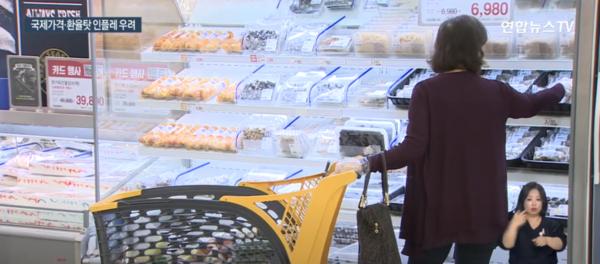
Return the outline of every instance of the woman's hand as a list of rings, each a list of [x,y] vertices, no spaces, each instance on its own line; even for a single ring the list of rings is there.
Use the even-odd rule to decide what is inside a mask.
[[[510,222],[510,224],[514,226],[515,227],[520,227],[527,222],[526,213],[523,211],[517,211],[513,216]]]
[[[358,174],[362,174],[366,173],[365,168],[365,163],[369,163],[368,162],[365,158],[358,156],[359,157],[345,158],[335,163],[335,174],[347,171],[353,171],[357,173]]]

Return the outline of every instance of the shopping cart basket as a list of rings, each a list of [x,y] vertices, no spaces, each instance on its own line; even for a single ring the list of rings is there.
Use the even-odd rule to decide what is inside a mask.
[[[354,172],[328,175],[324,173],[306,177],[281,181],[241,183],[239,187],[223,186],[182,186],[157,188],[130,192],[114,195],[92,206],[91,210],[95,219],[102,263],[326,263],[333,230],[346,186],[357,178]],[[275,189],[295,189],[284,193],[276,193]]]

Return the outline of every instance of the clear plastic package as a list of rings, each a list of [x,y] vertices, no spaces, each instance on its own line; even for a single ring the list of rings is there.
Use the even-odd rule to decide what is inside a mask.
[[[247,123],[241,131],[240,137],[240,149],[252,152],[260,152],[260,154],[272,154],[272,149],[273,131],[283,128],[287,122],[287,116],[279,115],[265,115],[255,114],[250,116]]]
[[[339,136],[340,152],[343,156],[350,157],[371,155],[386,150],[389,144],[389,140],[386,131],[380,128],[349,127],[339,128]]]
[[[340,77],[336,76],[332,76],[322,81],[317,84],[310,93],[311,95],[311,104],[322,105],[340,105],[344,104],[346,100],[345,96],[348,85],[357,77],[355,76],[348,76]]]
[[[482,70],[482,77],[493,80],[497,80],[508,84],[516,90],[522,93],[527,91],[536,80],[541,76],[542,72],[534,70]]]
[[[322,5],[323,0],[293,0],[291,5],[290,6],[290,11],[296,14],[317,14],[321,11]]]
[[[347,98],[348,90],[357,85],[360,78],[367,74],[371,69],[361,72],[357,69],[346,68],[348,69],[341,68],[336,71],[323,80],[317,83],[310,91],[310,101],[311,105],[332,106],[338,106],[347,104]]]
[[[242,46],[245,51],[253,52],[257,52],[274,53],[278,52],[282,41],[285,36],[283,36],[283,32],[281,27],[271,26],[251,26],[244,34],[242,42]]]
[[[338,30],[334,30],[322,36],[318,39],[318,48],[317,50],[319,54],[334,55],[347,55],[352,51],[353,41],[352,33],[350,31]]]
[[[139,138],[140,143],[152,147],[183,148],[198,150],[208,150],[230,152],[236,152],[236,140],[238,132],[238,128],[234,127],[227,127],[215,125],[202,125],[198,124],[194,125],[174,123],[162,123]]]
[[[571,143],[570,140],[570,129],[566,128],[560,128],[558,129],[548,130],[546,136],[542,140],[542,145],[539,147],[535,147],[535,150],[533,158],[534,160],[543,161],[549,161],[565,163],[569,163],[569,151]]]
[[[229,166],[227,167],[211,163],[209,164],[203,164],[199,166],[177,174],[172,178],[173,185],[220,185],[231,186],[236,184],[241,178],[248,170],[236,168],[235,166]]]
[[[293,75],[286,79],[282,81],[281,87],[279,88],[278,97],[278,101],[280,104],[291,105],[306,105],[308,101],[310,90],[314,85],[328,74],[323,70],[310,70],[308,71],[301,71],[297,72]]]
[[[357,127],[376,128],[380,128],[386,131],[389,140],[396,138],[398,134],[397,131],[398,127],[396,122],[391,120],[375,119],[354,119],[354,118],[347,121],[344,125],[346,127]]]
[[[344,9],[351,9],[354,7],[355,1],[359,1],[357,0],[325,0],[325,6],[329,9],[335,10]]]
[[[55,147],[43,150],[35,150],[38,148],[29,148],[21,151],[15,156],[8,160],[5,165],[8,168],[3,168],[3,173],[9,175],[18,176],[9,172],[10,167],[19,170],[24,170],[25,175],[35,174],[72,177],[81,177],[93,175],[94,171],[93,159],[91,155],[91,151],[84,151],[75,149]]]
[[[307,137],[303,131],[299,130],[291,130],[279,130],[275,132],[275,137],[274,144],[277,155],[290,158],[304,158],[308,154],[311,145]]]
[[[156,51],[179,51],[202,52],[211,52],[213,53],[222,50],[225,52],[233,53],[237,53],[241,52],[241,40],[238,33],[227,29],[213,28],[203,28],[189,27],[187,28],[179,28],[171,31],[158,38],[153,45],[153,49]]]
[[[237,152],[237,146],[236,141],[238,134],[238,128],[232,127],[225,127],[210,125],[188,125],[190,132],[174,136],[179,139],[179,147],[184,147],[188,149],[228,152]]]
[[[360,79],[357,84],[350,88],[348,92],[348,102],[349,106],[354,107],[382,108],[387,105],[387,99],[388,91],[390,88],[406,71],[405,69],[396,69],[382,75],[379,71],[371,71]]]
[[[509,34],[503,33],[501,29],[490,27],[492,28],[488,28],[488,40],[482,49],[483,49],[486,58],[499,59],[503,59],[511,57],[513,54],[512,46],[513,48],[513,34]]]
[[[401,57],[425,57],[429,56],[431,50],[432,36],[432,32],[424,29],[420,29],[413,31],[409,31],[407,30],[395,32],[392,41],[392,51],[394,55]]]
[[[552,59],[558,57],[558,41],[556,33],[540,33],[538,34],[519,34],[517,40],[517,46],[520,58],[533,59]]]
[[[309,55],[314,54],[316,46],[317,39],[319,34],[328,26],[324,24],[301,24],[293,26],[291,30],[287,34],[284,51],[289,54],[296,54]]]
[[[561,57],[572,59],[574,58],[575,53],[577,46],[576,48],[575,41],[575,33],[573,32],[564,32],[560,34],[560,53]]]
[[[354,34],[354,50],[357,54],[361,55],[372,56],[383,56],[381,57],[389,56],[391,43],[390,32],[362,31]]]
[[[529,145],[539,132],[538,130],[533,130],[528,127],[507,127],[506,138],[506,161],[520,159],[520,157]]]
[[[323,156],[337,156],[339,153],[339,136],[337,132],[334,128],[327,128],[321,130],[316,133],[316,141],[314,151],[316,155]]]
[[[255,74],[243,82],[238,86],[237,96],[239,102],[255,103],[266,102],[271,102],[275,98],[276,94],[276,89],[280,80],[280,76],[276,74]]]

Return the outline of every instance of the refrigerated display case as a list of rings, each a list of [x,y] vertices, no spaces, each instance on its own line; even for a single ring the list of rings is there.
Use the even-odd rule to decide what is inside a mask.
[[[192,169],[206,163],[224,163],[231,167],[266,165],[321,170],[327,161],[347,156],[363,155],[391,148],[403,139],[402,130],[407,118],[407,108],[413,84],[432,75],[425,59],[431,54],[438,22],[430,22],[447,16],[436,9],[432,15],[421,9],[432,6],[425,1],[330,1],[315,3],[308,1],[261,1],[254,3],[231,0],[229,8],[220,3],[198,1],[164,1],[163,8],[171,7],[180,14],[181,22],[164,30],[164,34],[151,38],[141,33],[139,39],[145,40],[136,51],[127,56],[119,56],[124,50],[106,49],[96,52],[105,61],[106,73],[119,61],[119,67],[152,64],[170,68],[147,80],[147,86],[129,90],[128,104],[136,106],[118,109],[118,113],[129,114],[139,108],[149,113],[153,111],[171,112],[173,118],[143,132],[138,139],[138,155],[156,157],[154,164]],[[489,28],[490,41],[485,49],[487,56],[484,77],[506,82],[523,92],[534,92],[544,88],[560,75],[569,77],[574,68],[571,53],[574,34],[558,32],[558,25],[574,23],[576,11],[557,2],[536,5],[533,0],[531,6],[507,2],[510,13],[505,22],[482,18]],[[566,217],[567,205],[558,202],[568,200],[568,176],[571,117],[566,100],[560,111],[550,111],[532,118],[508,120],[510,134],[507,160],[511,185],[516,187],[533,180],[560,190],[556,204],[557,216]],[[233,184],[246,178],[238,174],[215,181],[220,172],[207,172],[201,168],[174,181],[159,180],[163,185],[210,182]],[[214,16],[211,12],[240,14],[234,3],[249,9],[247,14],[229,19]],[[349,212],[355,211],[353,188],[349,188],[342,210]],[[104,1],[103,16],[118,14],[111,1]],[[525,34],[523,24],[540,25],[539,33]],[[470,12],[458,1],[448,1],[447,6]],[[559,150],[543,147],[549,145],[563,144]],[[145,172],[145,181],[152,182],[152,173]],[[398,177],[396,189],[403,187],[402,176]],[[145,189],[155,184],[133,184]],[[547,24],[557,28],[555,32],[548,32]],[[108,168],[100,161],[100,174]],[[162,23],[145,23],[144,26],[154,27]],[[102,144],[104,134],[100,131],[97,138]],[[156,179],[165,178],[164,174],[157,172]],[[143,7],[136,12],[144,17]],[[109,101],[114,97],[109,86]],[[490,8],[481,6],[482,12]]]
[[[94,0],[92,16],[141,16],[144,32],[132,34],[94,34],[94,67],[104,72],[107,80],[94,82],[96,96],[105,93],[107,107],[94,107],[94,131],[86,133],[93,146],[96,181],[86,183],[95,191],[90,202],[120,191],[188,184],[210,184],[233,185],[245,180],[289,178],[321,171],[327,162],[358,154],[367,154],[390,148],[402,141],[408,115],[407,108],[414,83],[432,75],[426,60],[431,55],[437,27],[450,11],[479,12],[489,30],[484,77],[504,81],[522,92],[534,92],[546,87],[559,77],[570,76],[575,79],[573,97],[535,117],[508,120],[507,154],[509,185],[513,190],[526,182],[535,180],[556,190],[554,216],[573,219],[573,204],[580,200],[573,197],[574,175],[578,170],[569,165],[579,157],[576,137],[583,129],[572,126],[573,120],[586,118],[581,109],[581,92],[590,93],[573,67],[575,58],[581,58],[575,43],[582,42],[580,22],[575,25],[577,12],[575,1],[502,1],[498,6],[507,4],[507,14],[495,14],[493,3],[446,1],[435,9],[429,10],[433,1],[376,1],[372,0],[332,1],[159,0],[141,1]],[[357,184],[350,187],[343,203],[338,237],[352,237]],[[354,240],[346,238],[342,250],[332,249],[332,259],[356,255]],[[86,239],[84,262],[98,261],[95,242]],[[393,183],[400,204],[405,171],[397,171]],[[66,126],[79,123],[79,115],[65,115]],[[558,142],[559,148],[544,152],[543,142]],[[42,113],[32,124],[42,125],[50,122]],[[9,127],[12,131],[27,134],[31,129]],[[43,131],[49,133],[63,133],[64,127]],[[509,199],[515,199],[515,192],[508,192]],[[82,115],[89,123],[91,116]]]

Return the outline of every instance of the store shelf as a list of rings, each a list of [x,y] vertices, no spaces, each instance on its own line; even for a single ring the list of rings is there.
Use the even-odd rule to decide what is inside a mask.
[[[330,117],[342,117],[346,116],[359,117],[371,117],[376,116],[379,118],[407,118],[407,111],[392,109],[347,108],[330,108],[308,107],[299,107],[280,105],[269,105],[271,106],[260,105],[216,104],[218,103],[168,100],[141,99],[138,103],[140,106],[171,110],[186,111],[199,111],[222,112],[229,112],[247,114],[259,113],[264,114],[280,114],[292,116],[302,115],[303,116]]]
[[[84,236],[82,233],[78,232],[69,231],[53,230],[49,230],[45,228],[37,228],[21,227],[4,225],[0,225],[0,235],[9,236],[28,237],[40,239],[56,240],[63,241],[73,241],[80,242]]]
[[[507,122],[508,125],[528,126],[537,127],[567,127],[567,128],[571,126],[571,118],[568,116],[549,116],[539,115],[530,118],[514,119],[509,119]]]
[[[272,54],[208,54],[188,52],[154,52],[151,47],[141,52],[141,61],[158,62],[208,63],[230,63],[283,64],[316,65],[355,66],[359,65],[365,67],[370,66],[395,67],[430,68],[425,58],[413,59],[381,58],[336,56],[299,56]],[[486,60],[488,68],[498,69],[545,70],[573,70],[573,62],[570,60],[558,59],[560,60],[530,60],[508,59],[506,60]]]
[[[320,168],[324,168],[327,161],[326,159],[301,159],[287,158],[272,156],[255,156],[238,153],[209,152],[205,151],[198,151],[182,149],[152,148],[140,145],[138,149],[139,154],[143,156],[160,157],[168,157],[186,159],[204,160],[225,161],[232,161],[246,163],[251,163],[275,165],[292,165],[301,167]]]
[[[93,115],[71,114],[44,112],[0,110],[0,134],[7,135],[37,137],[51,139],[58,139],[88,141],[93,140]]]
[[[6,110],[0,110],[0,122],[3,124],[26,125],[57,127],[66,127],[93,128],[93,115],[75,114],[54,113],[48,112],[10,111]]]
[[[527,182],[534,181],[545,184],[559,184],[563,185],[568,186],[569,182],[569,177],[568,172],[547,170],[535,170],[523,168],[509,168],[508,171],[508,180],[511,181]]]
[[[408,118],[408,110],[392,108],[388,109],[350,108],[329,108],[307,107],[296,107],[281,105],[270,105],[272,106],[256,105],[219,104],[208,102],[199,102],[172,100],[163,100],[141,99],[138,104],[144,107],[151,107],[161,109],[184,111],[199,111],[222,112],[244,113],[249,114],[255,113],[270,114],[280,114],[292,116],[302,115],[303,116],[328,117],[357,117],[370,118],[374,117],[381,118],[391,118],[404,119]],[[506,122],[509,125],[555,127],[570,127],[571,118],[567,116],[536,116],[531,118],[517,119],[510,119]]]
[[[7,136],[12,136],[34,138],[49,139],[73,141],[93,143],[93,128],[69,128],[67,129],[63,127],[46,127],[23,125],[0,124],[0,135]]]

